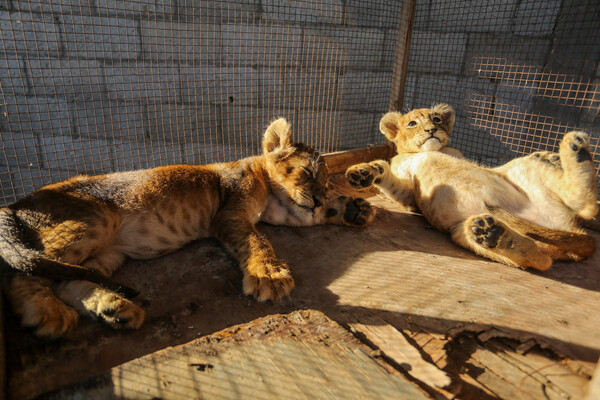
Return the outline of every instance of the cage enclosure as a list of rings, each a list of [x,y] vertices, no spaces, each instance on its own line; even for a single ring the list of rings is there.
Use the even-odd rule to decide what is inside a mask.
[[[5,206],[47,184],[81,174],[98,174],[179,163],[200,164],[228,161],[260,153],[260,139],[269,121],[281,116],[289,119],[296,139],[328,155],[334,173],[355,162],[388,157],[394,153],[379,130],[379,120],[388,109],[405,111],[447,102],[458,114],[451,143],[470,159],[492,167],[537,150],[557,151],[562,134],[574,129],[587,131],[597,172],[600,159],[600,4],[596,0],[404,1],[368,0],[282,1],[260,0],[62,0],[58,1],[0,0],[0,200]],[[579,266],[560,266],[543,276],[497,267],[457,249],[414,216],[384,213],[372,232],[341,232],[324,227],[307,230],[262,227],[280,254],[297,266],[310,259],[312,264],[332,265],[334,260],[293,244],[300,240],[318,244],[318,236],[337,235],[334,243],[320,245],[336,254],[347,249],[346,267],[309,285],[311,270],[297,272],[300,284],[295,302],[270,306],[246,305],[245,312],[231,311],[244,302],[226,281],[208,289],[234,317],[221,317],[217,307],[185,299],[152,309],[152,330],[119,334],[101,331],[102,339],[89,340],[96,350],[81,356],[81,338],[96,334],[97,325],[86,324],[75,341],[49,345],[22,338],[15,317],[8,316],[6,367],[9,398],[33,397],[82,380],[131,359],[199,336],[172,326],[170,313],[189,312],[180,318],[193,325],[191,317],[212,310],[213,321],[198,323],[203,335],[267,314],[309,307],[321,310],[333,319],[358,329],[374,318],[406,336],[459,386],[472,398],[511,397],[521,392],[536,397],[545,383],[558,395],[582,396],[600,351],[600,339],[592,321],[600,315],[598,256]],[[567,380],[536,373],[541,365],[517,355],[521,376],[498,379],[459,370],[459,361],[437,358],[450,340],[443,335],[466,321],[493,327],[519,343],[477,338],[477,328],[461,334],[485,354],[500,354],[528,342],[548,364],[560,358]],[[164,280],[190,281],[184,273],[176,278],[162,272],[165,265],[199,258],[210,265],[216,259],[227,265],[226,256],[212,243],[145,267]],[[112,357],[101,355],[110,347],[125,348],[160,330],[173,333]],[[491,290],[502,301],[487,300],[477,287],[495,279],[505,282]],[[358,246],[370,236],[389,241],[391,248],[370,250]],[[425,395],[449,395],[419,377]],[[537,328],[528,325],[536,304],[544,308]],[[472,362],[495,376],[491,359],[479,359]],[[517,284],[532,290],[531,299],[523,302]],[[145,278],[131,269],[125,281]],[[420,240],[436,242],[437,250],[421,246]],[[435,343],[440,348],[428,354],[424,343]],[[455,302],[444,305],[435,297],[437,293]],[[424,270],[429,278],[410,280]],[[364,305],[351,295],[366,295]],[[476,359],[473,348],[464,357]],[[83,364],[96,365],[84,373]],[[203,271],[206,280],[215,271]],[[365,283],[366,274],[377,282]],[[56,371],[41,379],[47,369]],[[370,256],[355,254],[359,248]],[[363,293],[364,286],[377,288]]]

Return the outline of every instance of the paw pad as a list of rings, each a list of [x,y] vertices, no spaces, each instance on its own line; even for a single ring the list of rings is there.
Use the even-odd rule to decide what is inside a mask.
[[[497,224],[493,217],[488,215],[481,218],[477,218],[472,221],[471,231],[474,233],[474,239],[477,243],[482,244],[489,248],[495,248],[498,244],[499,240],[505,231],[504,227]]]

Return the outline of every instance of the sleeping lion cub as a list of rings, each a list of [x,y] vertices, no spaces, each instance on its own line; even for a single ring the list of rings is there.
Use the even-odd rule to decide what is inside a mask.
[[[592,219],[598,211],[595,172],[588,146],[588,135],[574,130],[563,137],[559,153],[539,152],[513,160],[497,168],[487,168],[464,159],[457,150],[446,147],[455,119],[454,111],[445,103],[429,109],[416,109],[404,115],[397,112],[386,113],[380,121],[380,128],[383,134],[396,145],[399,154],[391,159],[391,165],[382,160],[351,166],[345,174],[351,185],[358,188],[375,186],[388,197],[405,205],[418,207],[430,224],[442,231],[449,232],[456,243],[484,257],[516,267],[547,270],[554,260],[582,260],[591,256],[596,248],[593,239],[577,226],[577,217]]]
[[[244,275],[243,290],[260,301],[275,300],[287,295],[295,285],[289,267],[277,257],[267,240],[256,231],[254,224],[260,220],[273,224],[299,226],[329,223],[363,227],[374,218],[375,212],[365,200],[343,197],[326,200],[327,169],[317,153],[305,145],[291,143],[289,125],[285,119],[278,119],[267,128],[262,143],[263,155],[232,162],[202,166],[177,165],[97,176],[80,176],[42,188],[20,201],[0,211],[0,255],[11,271],[23,271],[10,274],[6,284],[6,292],[23,325],[34,327],[37,335],[58,337],[77,325],[78,313],[95,316],[116,328],[138,328],[144,320],[144,310],[116,292],[118,286],[107,278],[130,257],[137,259],[149,259],[174,251],[192,240],[209,236],[216,237],[238,259]]]

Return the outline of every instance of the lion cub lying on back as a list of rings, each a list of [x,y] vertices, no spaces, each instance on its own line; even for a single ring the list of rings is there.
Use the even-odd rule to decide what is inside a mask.
[[[256,231],[254,224],[260,220],[279,225],[304,226],[327,223],[362,227],[374,218],[375,212],[365,200],[343,197],[326,200],[327,168],[315,151],[305,145],[291,143],[289,126],[285,119],[278,119],[269,126],[264,135],[262,155],[233,162],[200,166],[178,165],[98,176],[80,176],[42,188],[24,199],[0,211],[0,256],[10,269],[29,273],[12,273],[7,282],[7,294],[23,325],[35,327],[37,335],[58,337],[76,325],[79,312],[97,317],[116,328],[138,328],[143,322],[144,312],[136,305],[109,288],[118,289],[108,278],[127,258],[149,259],[174,251],[192,240],[209,236],[217,237],[238,260],[244,274],[243,291],[261,301],[277,299],[287,295],[295,285],[289,267],[277,257],[267,240]],[[59,279],[56,283],[30,275]]]
[[[575,131],[567,133],[562,140],[559,153],[540,152],[516,159],[496,168],[487,168],[461,158],[460,152],[446,147],[455,119],[453,109],[444,103],[429,109],[416,109],[404,115],[397,112],[386,113],[380,122],[380,128],[384,135],[395,144],[400,154],[391,159],[391,165],[384,160],[352,166],[346,171],[347,180],[356,188],[374,185],[390,198],[406,205],[416,205],[431,224],[440,230],[449,232],[456,243],[480,255],[511,266],[544,270],[549,268],[554,260],[582,260],[591,256],[596,248],[593,239],[577,226],[577,216],[586,219],[593,218],[598,210],[595,170],[588,148],[588,134]]]

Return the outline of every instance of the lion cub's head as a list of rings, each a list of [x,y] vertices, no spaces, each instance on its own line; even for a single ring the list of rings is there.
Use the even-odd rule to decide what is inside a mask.
[[[325,203],[326,191],[326,184],[328,177],[328,170],[320,154],[304,144],[291,142],[290,126],[284,118],[280,118],[271,123],[265,132],[262,145],[271,186],[280,198],[284,195],[282,200],[287,200],[289,208],[297,208],[311,213],[318,207]]]
[[[439,104],[430,109],[416,109],[404,114],[397,112],[390,112],[384,115],[380,122],[380,130],[387,138],[395,144],[398,153],[412,153],[432,151],[437,151],[448,145],[450,139],[449,135],[454,125],[455,119],[455,114],[452,108],[446,104]]]

